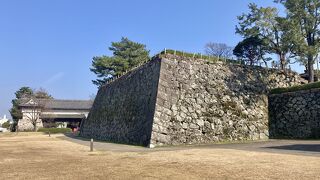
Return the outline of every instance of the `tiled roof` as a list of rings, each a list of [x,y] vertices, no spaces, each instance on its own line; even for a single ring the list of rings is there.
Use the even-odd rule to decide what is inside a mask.
[[[57,118],[62,119],[73,118],[80,119],[85,118],[85,115],[83,114],[42,114],[41,113],[40,118],[44,119],[43,118],[55,119],[59,119]]]
[[[69,100],[49,99],[22,99],[19,106],[22,107],[27,107],[40,106],[45,108],[46,109],[52,109],[71,110],[90,110],[92,106],[93,102],[94,101],[88,100]]]

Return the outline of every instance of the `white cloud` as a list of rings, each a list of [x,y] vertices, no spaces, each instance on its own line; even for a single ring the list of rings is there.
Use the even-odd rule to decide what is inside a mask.
[[[45,86],[52,84],[58,81],[62,78],[64,78],[62,77],[66,74],[62,72],[59,72],[55,74],[45,81],[43,84]]]

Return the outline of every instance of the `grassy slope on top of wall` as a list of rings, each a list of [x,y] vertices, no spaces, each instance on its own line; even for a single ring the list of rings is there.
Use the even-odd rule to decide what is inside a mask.
[[[166,54],[170,54],[179,56],[191,58],[200,59],[209,60],[207,61],[215,62],[220,61],[233,64],[243,64],[243,62],[239,60],[228,59],[220,57],[221,58],[214,56],[203,55],[199,53],[191,53],[180,51],[169,49],[166,50],[161,52],[160,55]]]
[[[301,85],[285,88],[276,88],[271,90],[270,94],[279,94],[289,92],[293,92],[297,91],[308,90],[313,89],[320,88],[320,82],[314,82],[316,83],[311,83],[303,85]]]

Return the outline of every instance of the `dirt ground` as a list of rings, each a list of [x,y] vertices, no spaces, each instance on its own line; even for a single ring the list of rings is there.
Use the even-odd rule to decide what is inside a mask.
[[[0,135],[0,179],[106,179],[320,179],[320,156],[311,156],[270,153],[271,152],[257,152],[241,150],[225,149],[211,149],[209,148],[163,151],[125,152],[107,151],[100,151],[90,152],[87,146],[82,145],[61,139],[58,134],[49,138],[47,135],[35,134],[22,134],[18,135]]]

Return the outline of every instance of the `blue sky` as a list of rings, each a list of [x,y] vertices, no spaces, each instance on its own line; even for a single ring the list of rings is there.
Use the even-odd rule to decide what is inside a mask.
[[[14,92],[24,85],[34,88],[45,88],[54,98],[63,99],[88,99],[90,95],[96,93],[97,89],[90,81],[96,77],[89,70],[93,56],[110,55],[108,48],[112,41],[119,41],[122,36],[147,45],[152,55],[166,48],[176,49],[193,52],[203,52],[204,46],[208,41],[225,43],[231,46],[235,45],[242,39],[235,33],[235,26],[237,22],[236,16],[248,11],[247,6],[249,2],[254,2],[261,6],[275,6],[272,0],[177,0],[161,0],[156,1],[144,0],[90,0],[27,0],[0,0],[0,60],[1,64],[0,79],[0,115],[9,114],[8,110],[11,106],[11,101],[14,97]]]

